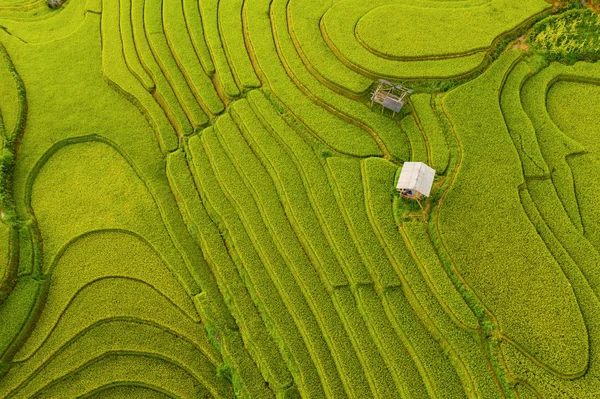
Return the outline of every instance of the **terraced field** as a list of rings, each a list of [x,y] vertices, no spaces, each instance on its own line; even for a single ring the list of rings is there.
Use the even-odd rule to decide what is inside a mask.
[[[0,398],[485,398],[598,398],[600,389],[600,140],[600,20],[596,5],[528,0],[397,1],[393,0],[68,0],[55,9],[42,0],[0,0]],[[394,186],[404,161],[423,161],[437,170],[432,195],[420,205],[398,196]],[[395,80],[415,89],[398,115],[370,105],[370,93],[379,78]]]

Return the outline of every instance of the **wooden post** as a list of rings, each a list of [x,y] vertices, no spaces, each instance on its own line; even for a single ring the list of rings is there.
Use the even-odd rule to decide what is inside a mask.
[[[422,210],[424,210],[423,206],[421,204],[419,199],[416,199],[417,202]]]

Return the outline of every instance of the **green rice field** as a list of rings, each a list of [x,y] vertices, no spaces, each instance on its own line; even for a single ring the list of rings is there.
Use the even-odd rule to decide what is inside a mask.
[[[173,398],[600,399],[600,0],[0,0],[0,398]],[[401,196],[395,186],[404,162],[423,162],[437,170],[430,195],[419,202]],[[414,90],[398,114],[370,101],[381,78]]]

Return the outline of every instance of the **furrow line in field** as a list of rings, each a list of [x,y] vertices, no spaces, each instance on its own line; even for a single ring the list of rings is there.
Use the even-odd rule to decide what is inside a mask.
[[[227,240],[223,238],[217,226],[210,217],[205,208],[206,199],[202,200],[201,195],[197,190],[183,153],[174,153],[169,156],[167,165],[172,185],[177,192],[178,201],[190,230],[200,244],[230,311],[236,320],[245,346],[256,362],[264,377],[275,390],[285,389],[293,384],[292,377],[273,339],[267,330],[270,320],[262,318],[259,310],[256,305],[258,299],[252,297],[238,271],[235,261],[229,252],[236,251],[235,248],[228,248]],[[252,376],[251,370],[245,370],[245,375]]]
[[[203,189],[212,199],[211,204],[221,216],[227,232],[244,263],[247,274],[251,281],[257,297],[261,299],[265,311],[281,336],[285,339],[285,350],[296,359],[295,365],[302,371],[303,379],[299,380],[300,390],[323,394],[323,389],[331,392],[329,377],[324,372],[325,361],[328,365],[332,361],[327,359],[329,352],[317,348],[323,346],[322,337],[309,329],[296,308],[290,291],[283,288],[280,275],[273,270],[274,254],[272,254],[273,244],[262,239],[264,227],[257,223],[250,223],[250,215],[246,215],[246,206],[253,204],[247,202],[241,203],[233,197],[231,189],[224,185],[217,169],[213,171],[211,164],[215,161],[212,155],[208,153],[199,137],[190,147],[194,158],[194,162],[199,171],[196,176],[201,181]],[[210,183],[202,180],[208,178],[215,179]],[[306,345],[307,350],[299,350]],[[279,295],[272,295],[275,291]],[[218,197],[215,188],[219,191]],[[199,172],[204,168],[204,173]]]
[[[228,119],[220,118],[216,125],[219,130],[219,137],[235,168],[242,163],[244,167],[237,170],[251,193],[269,233],[277,238],[274,242],[285,264],[291,265],[289,278],[300,288],[311,312],[314,316],[336,364],[340,376],[346,385],[346,390],[349,395],[365,396],[369,390],[364,379],[364,373],[349,339],[329,295],[310,260],[310,254],[305,251],[293,228],[285,214],[283,207],[270,178],[248,147],[244,139],[234,140],[240,133],[235,125],[227,126]]]

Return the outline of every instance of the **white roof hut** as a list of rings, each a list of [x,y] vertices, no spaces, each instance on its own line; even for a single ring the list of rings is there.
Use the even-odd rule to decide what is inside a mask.
[[[382,105],[382,113],[384,108],[390,109],[395,113],[399,112],[407,100],[407,95],[413,92],[413,90],[406,88],[383,79],[379,79],[379,83],[376,89],[371,96],[371,107],[374,102]]]
[[[435,175],[435,170],[422,162],[404,162],[396,188],[402,196],[412,199],[419,199],[429,196]]]

